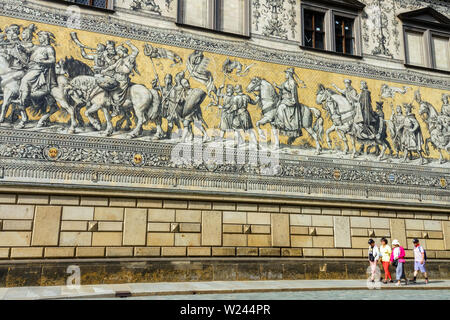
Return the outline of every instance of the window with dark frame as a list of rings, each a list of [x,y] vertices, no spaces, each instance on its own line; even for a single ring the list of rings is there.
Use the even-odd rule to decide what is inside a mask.
[[[336,52],[353,55],[354,53],[354,40],[355,40],[353,31],[354,19],[337,16],[335,16],[335,38]]]
[[[114,0],[66,0],[64,1],[71,2],[77,4],[94,7],[97,8],[108,9],[112,9],[113,4]]]
[[[365,5],[357,0],[302,0],[301,3],[301,23],[302,31],[301,46],[307,49],[318,49],[345,55],[360,57],[362,56],[361,23],[360,16]]]
[[[310,11],[312,10],[304,10],[304,45],[308,47],[320,49],[325,49],[325,41],[324,20],[324,13],[320,12]]]
[[[177,22],[184,25],[198,27],[206,29],[238,35],[249,36],[250,34],[249,18],[250,14],[249,0],[178,0],[178,15]]]

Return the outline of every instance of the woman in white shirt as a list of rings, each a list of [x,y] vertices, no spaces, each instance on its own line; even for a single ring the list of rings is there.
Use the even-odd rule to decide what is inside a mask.
[[[379,261],[380,256],[380,252],[373,239],[369,239],[368,243],[369,245],[368,255],[368,259],[370,264],[371,272],[371,281],[374,282],[375,280],[375,275],[378,259]]]

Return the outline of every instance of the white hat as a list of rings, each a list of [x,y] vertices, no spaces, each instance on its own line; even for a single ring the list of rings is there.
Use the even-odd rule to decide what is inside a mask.
[[[400,245],[399,241],[396,239],[395,238],[392,242],[392,245]]]

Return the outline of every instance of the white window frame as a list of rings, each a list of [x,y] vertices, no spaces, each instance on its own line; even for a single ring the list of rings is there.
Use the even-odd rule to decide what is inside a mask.
[[[432,30],[429,30],[430,46],[430,55],[433,67],[433,69],[445,71],[450,72],[450,67],[449,65],[449,69],[438,69],[436,65],[435,56],[435,50],[434,46],[433,37],[446,38],[448,43],[448,53],[447,51],[448,56],[448,60],[450,63],[450,33],[445,33]]]
[[[408,24],[404,24],[403,27],[404,52],[405,64],[412,67],[422,67],[432,69],[439,71],[450,72],[450,69],[437,69],[436,65],[433,42],[433,36],[444,38],[448,38],[450,46],[450,32],[448,33],[440,31],[433,29],[423,27],[419,27],[412,25]],[[423,43],[424,55],[424,65],[412,64],[409,59],[409,47],[406,36],[408,32],[413,32],[422,33],[423,35],[422,39]],[[450,48],[449,50],[449,60],[450,58]]]
[[[428,41],[427,40],[428,36],[427,33],[427,29],[414,27],[404,26],[403,31],[403,36],[405,52],[405,60],[406,64],[411,65],[422,67],[429,67],[430,65],[430,50],[426,45]],[[418,33],[422,34],[422,45],[423,51],[422,53],[424,58],[423,65],[412,64],[409,57],[410,57],[409,50],[409,44],[407,38],[407,36],[408,32],[413,33]]]
[[[233,32],[227,31],[223,31],[221,25],[221,20],[222,18],[220,10],[222,3],[226,3],[226,0],[208,0],[210,9],[208,13],[209,26],[205,27],[186,23],[184,19],[184,11],[183,0],[178,0],[177,24],[184,26],[187,26],[205,30],[211,30],[215,32],[222,33],[230,35],[235,35],[245,37],[250,37],[251,19],[251,0],[243,0],[246,2],[244,7],[245,23],[244,29],[242,33]]]
[[[450,69],[441,69],[437,68],[435,58],[433,42],[433,36],[441,37],[449,39],[449,56],[448,58],[450,62],[450,20],[432,8],[425,8],[399,14],[398,17],[402,23],[404,55],[404,63],[406,67],[419,68],[427,69],[427,70],[450,73]],[[424,58],[425,64],[423,65],[412,64],[409,60],[409,48],[406,37],[407,31],[415,32],[419,32],[423,33],[423,42]],[[428,20],[420,17],[423,15],[430,15],[437,21]]]

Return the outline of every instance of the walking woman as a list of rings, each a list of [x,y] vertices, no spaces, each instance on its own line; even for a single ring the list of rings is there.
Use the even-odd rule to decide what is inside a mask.
[[[405,285],[407,285],[408,281],[405,274],[404,267],[406,261],[405,258],[405,251],[403,247],[401,247],[399,241],[396,239],[392,241],[392,243],[393,247],[390,260],[392,264],[396,267],[396,274],[397,286],[400,286],[402,277],[405,281]]]
[[[368,244],[369,244],[368,257],[370,265],[371,271],[371,281],[375,283],[375,275],[376,271],[377,263],[380,257],[380,252],[373,239],[369,239]]]
[[[386,284],[388,281],[392,283],[393,282],[389,269],[391,254],[392,250],[388,244],[388,240],[386,238],[382,238],[381,241],[381,245],[379,249],[380,250],[381,260],[385,275],[385,280],[382,282]]]

